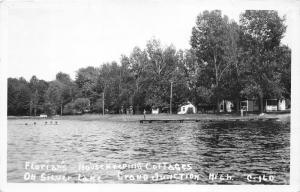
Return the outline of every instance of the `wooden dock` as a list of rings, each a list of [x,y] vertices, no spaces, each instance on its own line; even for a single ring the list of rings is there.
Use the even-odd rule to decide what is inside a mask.
[[[237,122],[254,121],[271,121],[278,120],[278,118],[231,118],[229,119],[146,119],[140,120],[140,123],[176,123],[193,122]]]

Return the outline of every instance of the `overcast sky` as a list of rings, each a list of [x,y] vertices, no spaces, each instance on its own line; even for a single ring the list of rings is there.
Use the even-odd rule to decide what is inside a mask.
[[[195,23],[196,16],[205,9],[220,9],[220,6],[201,1],[174,1],[142,0],[126,0],[126,4],[121,0],[82,1],[70,0],[61,2],[57,1],[32,1],[27,1],[11,3],[8,6],[7,28],[8,36],[7,46],[8,60],[7,75],[10,77],[18,77],[22,76],[29,80],[32,75],[36,75],[39,79],[43,79],[49,81],[55,79],[55,74],[61,71],[69,74],[74,79],[76,70],[82,67],[93,66],[100,66],[103,62],[119,61],[122,53],[128,55],[135,46],[144,48],[147,41],[154,37],[160,40],[163,45],[173,44],[178,49],[186,49],[190,48],[189,42],[191,34],[191,30]],[[227,15],[232,19],[238,21],[238,17],[244,8],[227,3],[222,9],[223,13]],[[289,45],[291,41],[289,24],[290,20],[289,11],[286,7],[280,7],[279,13],[281,17],[286,13],[288,27],[286,36],[282,42]]]

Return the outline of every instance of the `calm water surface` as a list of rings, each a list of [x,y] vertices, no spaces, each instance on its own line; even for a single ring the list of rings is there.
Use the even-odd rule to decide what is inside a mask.
[[[24,173],[29,172],[38,176],[42,174],[47,175],[64,175],[72,178],[66,182],[76,183],[84,182],[78,179],[78,175],[81,174],[88,178],[94,175],[101,175],[101,180],[96,183],[181,183],[204,184],[289,184],[290,144],[290,125],[281,122],[215,123],[193,123],[141,124],[133,122],[110,122],[90,121],[58,120],[58,125],[45,125],[45,120],[35,120],[38,124],[33,124],[33,120],[8,120],[8,166],[7,170],[8,182],[42,182],[38,179],[29,181],[24,180]],[[176,173],[198,175],[199,179],[136,180],[124,179],[125,175],[133,175],[144,174],[153,175],[157,173],[161,175],[170,175]],[[103,165],[117,165],[122,164],[135,165],[139,163],[143,165],[150,165],[151,169],[118,168],[112,169],[84,170],[77,170],[80,162],[90,166]],[[25,169],[26,162],[37,164],[56,165],[63,165],[68,168],[62,171]],[[186,170],[156,169],[152,168],[162,162],[168,162],[168,165],[183,164],[189,164],[192,169]],[[233,180],[211,180],[208,175],[213,174],[221,174],[233,176]],[[272,181],[267,180],[259,182],[258,178],[264,175],[268,178],[273,177]],[[250,182],[246,178],[250,176],[258,179]],[[121,171],[123,175],[117,175]],[[53,182],[51,179],[45,182]],[[57,181],[61,183],[66,181]]]

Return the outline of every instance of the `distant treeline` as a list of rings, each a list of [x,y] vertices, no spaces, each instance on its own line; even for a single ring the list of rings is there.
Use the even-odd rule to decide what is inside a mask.
[[[263,98],[290,98],[291,72],[291,50],[286,46],[280,43],[284,35],[286,28],[284,24],[284,18],[280,18],[277,12],[264,10],[246,11],[240,15],[240,25],[230,20],[218,10],[205,11],[197,16],[196,23],[192,30],[192,34],[190,40],[191,48],[187,50],[178,50],[172,45],[163,47],[157,39],[149,40],[145,48],[135,47],[129,56],[122,55],[120,62],[105,63],[99,67],[92,67],[80,68],[77,72],[75,80],[71,79],[69,75],[61,72],[57,74],[55,80],[48,82],[33,76],[28,83],[23,77],[18,79],[8,78],[8,115],[38,115],[42,113],[50,114],[69,114],[89,112],[102,113],[103,99],[105,100],[105,113],[125,113],[132,107],[134,114],[155,107],[168,111],[171,101],[173,111],[177,110],[178,106],[189,100],[199,108],[215,107],[218,111],[219,103],[222,99],[230,100],[237,104],[242,99],[259,99],[261,112],[263,108]]]

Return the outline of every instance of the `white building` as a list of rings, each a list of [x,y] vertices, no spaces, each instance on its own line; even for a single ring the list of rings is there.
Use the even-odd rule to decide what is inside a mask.
[[[264,102],[264,111],[268,112],[275,111],[280,111],[285,110],[287,109],[286,100],[284,99],[265,99]],[[245,100],[240,102],[240,106],[244,111],[248,111],[252,112],[255,111],[259,111],[259,100]]]
[[[40,117],[43,118],[47,118],[47,115],[45,114],[40,114]]]
[[[275,111],[279,111],[286,110],[287,106],[286,108],[286,103],[285,99],[267,99],[265,102],[265,108],[266,112]]]
[[[196,113],[196,107],[192,104],[189,102],[185,103],[187,104],[182,105],[179,109],[178,114],[185,114],[194,113],[192,114]]]
[[[152,114],[159,114],[159,108],[152,108]]]
[[[220,107],[220,112],[232,112],[232,109],[234,106],[232,102],[227,100],[224,100],[219,103]]]
[[[242,100],[244,101],[240,101],[240,109],[244,109],[242,110],[252,112],[255,111],[259,111],[259,105],[258,100]]]
[[[284,99],[280,99],[282,100],[278,100],[278,110],[280,111],[288,109],[287,108],[286,100]]]

